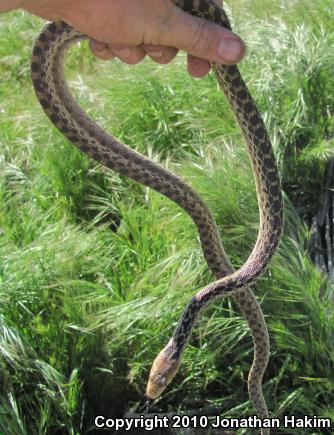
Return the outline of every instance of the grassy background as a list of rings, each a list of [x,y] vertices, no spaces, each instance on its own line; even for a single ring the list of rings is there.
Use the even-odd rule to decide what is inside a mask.
[[[159,195],[93,163],[67,142],[49,123],[35,99],[29,77],[29,59],[32,42],[42,22],[19,12],[0,16],[0,221],[0,432],[8,434],[89,433],[95,415],[121,416],[141,399],[152,360],[168,340],[187,300],[212,279],[200,251],[197,234],[190,220],[178,207]],[[264,380],[264,391],[273,417],[288,414],[334,417],[333,286],[309,259],[310,220],[320,205],[322,177],[326,160],[333,155],[334,69],[333,5],[331,0],[270,2],[263,0],[231,1],[233,26],[248,44],[248,56],[240,66],[270,129],[282,176],[285,195],[285,232],[280,248],[267,274],[254,287],[267,318],[273,353]],[[166,68],[148,61],[136,67],[95,61],[84,44],[71,51],[66,74],[77,97],[91,115],[123,141],[183,176],[202,194],[216,217],[226,248],[236,268],[244,262],[255,240],[257,227],[257,206],[250,165],[240,133],[213,76],[197,81],[185,74],[184,55]],[[229,299],[207,309],[192,337],[177,378],[156,405],[155,411],[179,411],[214,405],[222,416],[243,416],[254,412],[248,400],[246,381],[252,357],[252,341],[244,320]]]

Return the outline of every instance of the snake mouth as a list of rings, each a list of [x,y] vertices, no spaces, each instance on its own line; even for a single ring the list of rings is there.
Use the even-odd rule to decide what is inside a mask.
[[[155,400],[149,397],[150,396],[145,395],[142,400],[139,409],[141,413],[147,413],[152,405],[154,401]]]
[[[149,395],[144,395],[143,400],[144,401],[150,405],[153,403],[154,399],[148,396]]]

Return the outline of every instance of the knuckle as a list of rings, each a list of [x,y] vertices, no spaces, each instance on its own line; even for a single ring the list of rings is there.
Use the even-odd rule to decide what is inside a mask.
[[[201,54],[199,53],[203,53],[207,54],[210,48],[212,39],[212,30],[210,24],[204,20],[200,19],[195,30],[191,43],[190,48],[191,52]]]

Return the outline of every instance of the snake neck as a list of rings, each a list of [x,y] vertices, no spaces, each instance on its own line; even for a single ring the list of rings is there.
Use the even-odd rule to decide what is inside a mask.
[[[166,347],[168,353],[171,359],[179,360],[181,358],[185,348],[189,340],[194,326],[198,318],[201,314],[206,305],[199,301],[194,297],[190,301],[184,310],[182,315],[179,320],[171,339]]]

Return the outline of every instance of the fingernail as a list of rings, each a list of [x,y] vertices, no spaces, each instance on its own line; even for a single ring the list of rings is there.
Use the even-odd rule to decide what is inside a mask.
[[[160,51],[152,52],[150,51],[146,53],[151,57],[156,58],[161,58],[162,56],[162,52]]]
[[[239,40],[232,38],[228,39],[223,39],[220,43],[218,50],[218,55],[221,61],[223,62],[225,61],[231,63],[237,62],[241,57],[244,49],[242,45]]]
[[[113,48],[113,51],[117,56],[126,59],[124,58],[129,58],[131,55],[131,49],[127,48],[121,49],[117,49]]]
[[[91,46],[95,52],[100,53],[101,53],[107,49],[108,47],[108,45],[104,43],[98,41],[92,40],[91,41]]]

